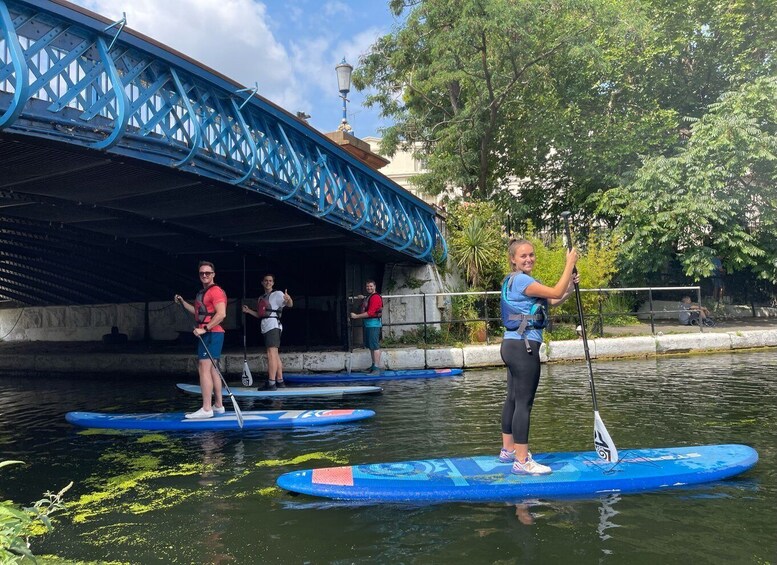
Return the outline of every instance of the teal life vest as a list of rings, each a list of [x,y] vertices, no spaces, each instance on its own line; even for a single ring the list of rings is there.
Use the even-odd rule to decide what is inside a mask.
[[[530,329],[542,330],[548,325],[547,300],[535,297],[528,297],[530,301],[517,301],[509,298],[508,293],[515,274],[511,274],[506,277],[502,285],[501,298],[500,302],[502,323],[507,330],[515,331],[523,337],[528,353],[532,351],[525,332]]]

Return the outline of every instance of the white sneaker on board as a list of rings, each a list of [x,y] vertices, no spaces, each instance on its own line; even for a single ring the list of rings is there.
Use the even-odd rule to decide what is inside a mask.
[[[553,470],[548,466],[540,464],[534,461],[530,453],[522,464],[517,458],[513,463],[512,472],[514,474],[520,474],[541,475],[550,474]]]
[[[185,419],[205,419],[213,417],[213,410],[207,411],[201,408],[195,412],[185,414]]]
[[[224,414],[225,412],[225,407],[223,406],[219,407],[217,406],[213,406],[212,409],[213,414]]]

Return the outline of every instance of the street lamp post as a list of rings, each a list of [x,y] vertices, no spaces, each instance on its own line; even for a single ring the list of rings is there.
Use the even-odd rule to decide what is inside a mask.
[[[348,122],[347,117],[347,96],[350,90],[351,84],[351,77],[353,69],[353,66],[347,63],[344,56],[342,60],[335,68],[337,75],[338,87],[343,103],[343,114],[341,123],[337,129],[347,133],[352,133],[352,128]]]

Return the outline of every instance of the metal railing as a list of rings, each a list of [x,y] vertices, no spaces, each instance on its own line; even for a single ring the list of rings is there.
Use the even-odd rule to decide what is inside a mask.
[[[488,329],[490,322],[495,329],[497,321],[501,327],[500,291],[478,291],[468,292],[427,293],[384,295],[383,327],[389,328],[389,337],[400,337],[404,332],[393,332],[390,328],[403,328],[422,329],[424,342],[428,340],[430,328],[439,329],[442,325],[485,323],[485,342],[490,343]],[[592,334],[603,335],[606,319],[619,316],[647,317],[650,323],[651,333],[656,334],[656,316],[670,314],[678,324],[681,308],[655,310],[655,293],[686,291],[686,294],[695,293],[697,304],[701,304],[701,286],[668,286],[658,287],[596,288],[580,289],[581,293],[586,294],[594,293],[598,295],[595,312],[591,312],[591,303],[584,300],[584,312],[587,318],[594,318]],[[606,294],[646,292],[647,309],[639,311],[605,311],[604,304]],[[555,314],[551,311],[549,328],[552,332],[552,324],[576,320],[577,313],[559,313]],[[350,297],[349,301],[354,306],[358,304],[359,297]],[[463,311],[466,315],[454,317],[454,310]],[[457,297],[466,302],[465,304],[453,305]],[[420,307],[412,307],[411,301],[420,301]],[[704,325],[699,323],[699,331],[704,333]],[[404,302],[407,306],[398,306],[396,301]],[[679,304],[681,296],[674,301]]]

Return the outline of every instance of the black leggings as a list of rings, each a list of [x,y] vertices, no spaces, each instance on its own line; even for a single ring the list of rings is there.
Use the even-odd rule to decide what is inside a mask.
[[[534,341],[530,341],[532,352],[528,352],[523,339],[506,339],[502,341],[500,352],[503,361],[507,367],[507,397],[503,407],[501,428],[503,434],[512,434],[515,443],[522,444],[528,444],[530,416],[536,391],[539,383],[540,375],[540,363],[539,352],[541,343]]]

